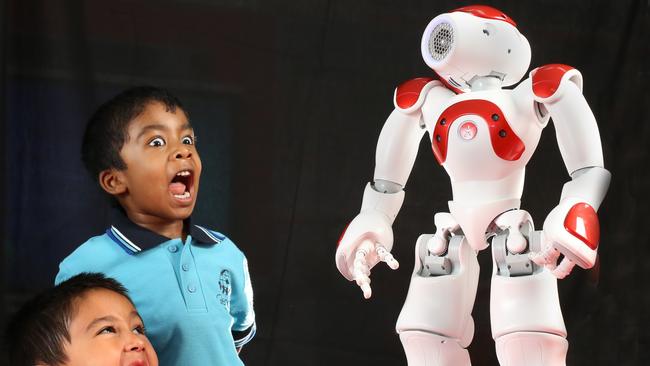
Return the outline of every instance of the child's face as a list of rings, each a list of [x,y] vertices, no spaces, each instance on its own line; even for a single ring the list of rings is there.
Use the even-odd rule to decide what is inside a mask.
[[[133,306],[125,297],[115,292],[104,289],[95,289],[87,292],[83,297],[76,301],[76,313],[69,325],[70,343],[66,344],[65,350],[68,360],[65,366],[158,366],[158,361],[155,351],[144,333],[143,322]]]
[[[144,111],[128,125],[128,137],[120,153],[128,169],[120,172],[124,181],[126,190],[122,204],[128,212],[155,220],[170,221],[183,220],[190,216],[195,206],[202,166],[195,144],[194,133],[183,110],[177,108],[174,113],[167,111],[163,104],[156,102],[149,103]]]

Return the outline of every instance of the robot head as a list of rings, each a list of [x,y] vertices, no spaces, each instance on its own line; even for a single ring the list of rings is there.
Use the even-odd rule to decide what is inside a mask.
[[[426,27],[421,44],[421,51],[426,64],[439,74],[442,79],[455,88],[467,91],[476,77],[491,76],[501,78],[503,87],[517,83],[525,74],[530,64],[531,54],[530,46],[527,40],[518,30],[514,21],[499,10],[486,6],[477,5],[463,7],[436,17]]]

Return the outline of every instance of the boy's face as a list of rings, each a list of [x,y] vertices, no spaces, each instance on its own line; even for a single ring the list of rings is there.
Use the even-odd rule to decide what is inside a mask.
[[[70,343],[66,344],[65,350],[68,360],[64,366],[158,366],[158,361],[155,351],[144,333],[143,323],[134,306],[123,296],[115,292],[104,289],[95,289],[89,291],[81,298],[76,301],[76,312],[69,326]]]
[[[128,137],[119,153],[126,164],[127,168],[119,173],[124,185],[125,191],[118,197],[130,217],[134,214],[151,222],[160,221],[165,222],[183,220],[190,216],[195,206],[202,166],[195,144],[195,136],[183,110],[176,108],[175,112],[168,112],[163,104],[152,101],[138,117],[131,121],[128,127]]]

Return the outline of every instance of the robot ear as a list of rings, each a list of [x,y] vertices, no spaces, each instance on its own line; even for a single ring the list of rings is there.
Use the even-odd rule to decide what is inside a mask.
[[[435,25],[429,35],[426,41],[427,45],[428,54],[433,61],[438,62],[443,61],[451,52],[455,44],[454,29],[451,23],[443,21]]]

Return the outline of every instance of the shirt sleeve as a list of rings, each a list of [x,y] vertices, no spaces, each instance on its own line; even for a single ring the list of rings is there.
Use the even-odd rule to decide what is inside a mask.
[[[247,261],[245,257],[242,260],[242,269],[237,279],[233,284],[233,292],[231,302],[230,313],[233,319],[232,333],[235,345],[238,349],[250,341],[254,336],[256,332],[255,316],[253,308],[253,292],[248,269]]]

